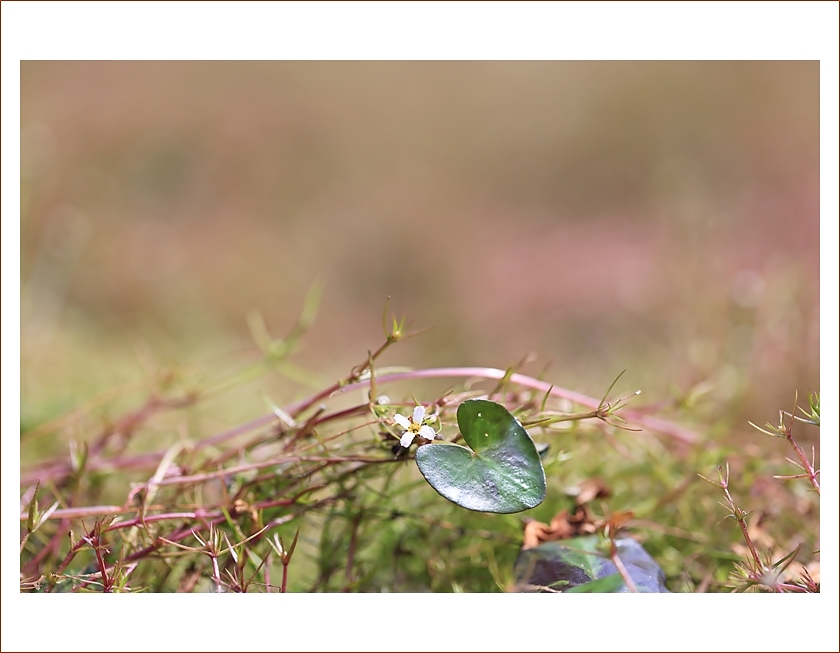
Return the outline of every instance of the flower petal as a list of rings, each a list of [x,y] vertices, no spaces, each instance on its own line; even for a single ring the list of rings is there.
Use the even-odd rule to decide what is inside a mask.
[[[435,436],[435,432],[431,427],[427,425],[423,425],[419,431],[419,435],[427,440],[434,440]]]
[[[415,424],[419,424],[423,422],[425,415],[425,410],[423,406],[417,405],[413,411],[412,420]]]
[[[410,428],[411,424],[407,418],[399,414],[394,415],[394,420],[398,425],[407,430]]]
[[[412,443],[414,439],[415,435],[412,431],[406,431],[400,439],[400,443],[403,448],[409,448]]]

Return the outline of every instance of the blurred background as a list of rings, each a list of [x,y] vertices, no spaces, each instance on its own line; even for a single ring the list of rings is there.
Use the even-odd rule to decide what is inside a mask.
[[[326,384],[345,374],[383,341],[381,319],[386,300],[416,328],[435,328],[390,350],[381,364],[423,367],[456,365],[509,366],[534,353],[529,371],[565,387],[599,397],[624,368],[619,390],[643,389],[642,400],[697,424],[722,417],[734,430],[751,432],[745,420],[763,423],[819,385],[819,63],[806,62],[28,62],[21,64],[21,388],[22,432],[63,413],[99,394],[142,377],[149,365],[204,365],[258,359],[246,317],[259,310],[274,337],[290,331],[314,281],[325,284],[318,315],[294,360]],[[272,397],[281,406],[312,391],[283,384]],[[257,396],[231,421],[266,412]]]

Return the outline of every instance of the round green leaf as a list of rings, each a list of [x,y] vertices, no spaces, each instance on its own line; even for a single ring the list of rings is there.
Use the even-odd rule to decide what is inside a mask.
[[[540,457],[532,440],[520,423],[500,403],[479,399],[471,399],[462,403],[457,410],[458,423],[464,439],[470,448],[450,443],[429,444],[418,447],[415,458],[419,469],[429,484],[444,497],[462,507],[476,511],[499,513],[515,513],[535,507],[543,501],[546,491],[546,480]]]

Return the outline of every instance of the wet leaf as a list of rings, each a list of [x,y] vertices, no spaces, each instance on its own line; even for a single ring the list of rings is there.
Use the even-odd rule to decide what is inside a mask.
[[[585,589],[574,590],[581,592],[629,592],[623,580],[619,583],[607,578],[618,574],[618,570],[607,554],[608,542],[599,536],[591,535],[560,541],[547,542],[536,547],[521,551],[514,568],[517,587],[522,591],[570,591],[574,588],[589,586]],[[616,540],[617,554],[638,591],[644,593],[667,593],[664,574],[661,569],[640,544],[631,538],[623,537]],[[596,584],[591,581],[603,581]]]
[[[544,471],[534,443],[519,422],[500,403],[474,398],[462,403],[457,410],[458,423],[464,439],[470,448],[450,443],[430,444],[419,447],[416,453],[416,461],[420,471],[433,488],[450,501],[470,510],[498,513],[515,513],[540,505],[545,496],[546,484]]]

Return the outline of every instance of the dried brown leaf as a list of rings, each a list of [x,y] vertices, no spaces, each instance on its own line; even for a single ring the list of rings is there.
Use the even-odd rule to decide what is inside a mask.
[[[586,506],[579,506],[572,515],[566,509],[560,512],[552,519],[550,525],[534,520],[527,521],[524,528],[522,549],[524,550],[538,546],[544,542],[562,540],[582,535],[595,533],[597,528],[591,514]]]
[[[579,491],[575,499],[577,505],[581,506],[589,503],[596,498],[605,498],[610,496],[611,492],[605,483],[600,478],[592,478],[585,480],[578,484]]]

